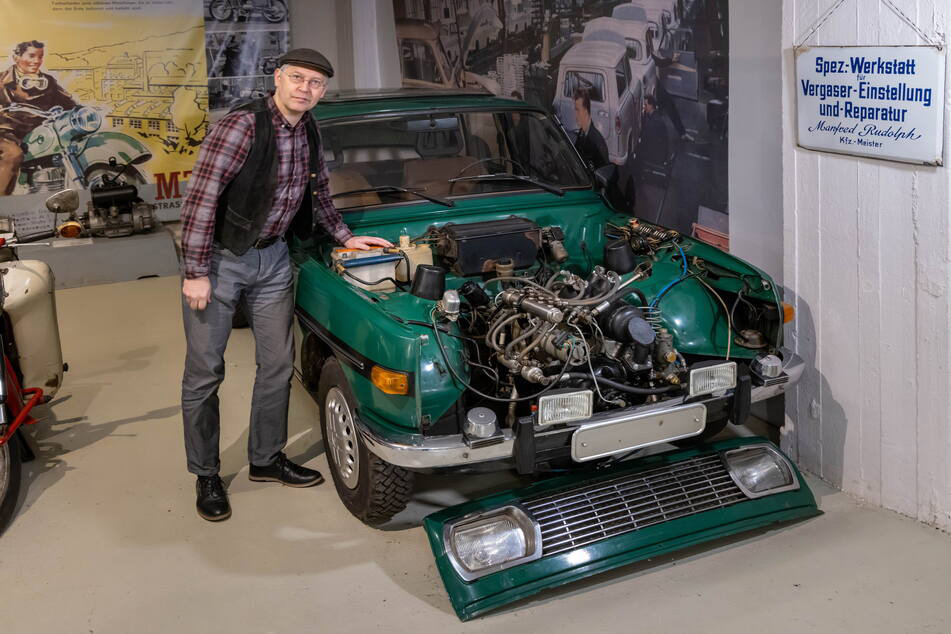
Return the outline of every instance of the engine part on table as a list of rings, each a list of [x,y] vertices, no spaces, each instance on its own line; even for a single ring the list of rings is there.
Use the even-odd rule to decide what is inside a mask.
[[[535,262],[542,244],[541,229],[531,220],[514,216],[500,220],[461,224],[450,223],[430,231],[436,236],[436,254],[449,262],[454,273],[461,276],[477,275],[494,272],[498,261],[510,259],[515,270],[527,268]]]
[[[544,244],[547,248],[552,260],[557,263],[562,263],[568,259],[569,254],[563,243],[564,237],[564,233],[560,226],[550,226],[542,229],[542,239]]]
[[[533,299],[524,292],[517,289],[512,288],[504,290],[500,293],[500,297],[503,302],[518,309],[539,317],[552,324],[561,322],[564,317],[564,312],[557,307],[540,300]]]
[[[335,248],[331,253],[331,258],[334,263],[334,268],[348,283],[359,288],[376,292],[389,291],[395,290],[394,278],[396,263],[402,259],[400,255],[388,254],[381,248],[361,249]]]
[[[494,411],[486,407],[476,407],[469,410],[466,415],[466,419],[463,426],[464,433],[468,436],[482,439],[489,438],[498,433],[498,428],[497,417]]]
[[[412,294],[423,299],[433,300],[437,300],[441,299],[445,290],[446,270],[440,267],[432,265],[418,265],[411,289]]]
[[[460,294],[470,305],[477,308],[490,304],[490,298],[483,288],[477,283],[471,280],[466,282],[458,289]]]
[[[749,329],[745,329],[739,332],[741,333],[734,339],[734,343],[742,347],[753,349],[762,349],[768,346],[767,341],[763,333],[757,330]]]
[[[398,246],[386,249],[389,252],[395,253],[406,257],[396,265],[396,279],[403,282],[412,281],[415,275],[416,270],[419,265],[433,265],[433,255],[431,247],[427,244],[412,244],[408,235],[401,235]]]
[[[153,216],[154,206],[140,200],[136,186],[120,182],[104,182],[90,188],[91,199],[87,206],[87,212],[79,220],[89,235],[107,237],[121,237],[134,234],[151,232],[156,223]]]
[[[447,319],[451,321],[456,321],[460,313],[461,301],[458,291],[454,290],[446,290],[441,298],[437,303],[437,310]]]
[[[604,244],[604,267],[619,274],[624,274],[634,270],[638,263],[634,252],[628,240],[622,239]]]

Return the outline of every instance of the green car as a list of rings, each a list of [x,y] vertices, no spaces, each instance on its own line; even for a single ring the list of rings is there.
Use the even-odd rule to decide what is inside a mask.
[[[403,91],[329,94],[316,108],[335,203],[354,233],[383,236],[396,246],[363,252],[343,249],[326,239],[295,242],[301,378],[321,407],[321,427],[334,484],[343,504],[365,524],[380,525],[405,508],[412,494],[414,473],[513,471],[536,479],[533,485],[441,511],[424,522],[456,614],[465,619],[546,588],[709,539],[818,513],[814,498],[791,461],[763,438],[705,443],[730,423],[743,424],[753,403],[779,395],[800,378],[804,363],[782,347],[783,323],[793,317],[768,274],[709,245],[629,216],[611,165],[593,172],[583,163],[557,119],[540,108],[482,93]]]

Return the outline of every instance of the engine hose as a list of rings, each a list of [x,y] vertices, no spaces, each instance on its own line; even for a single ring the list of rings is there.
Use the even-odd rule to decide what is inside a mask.
[[[540,323],[527,329],[517,337],[513,338],[506,346],[504,350],[504,354],[506,358],[511,358],[512,351],[515,345],[531,337],[541,328],[542,324]]]
[[[574,372],[570,372],[562,375],[562,380],[567,379],[578,379],[589,380],[593,379],[603,386],[632,394],[643,395],[648,395],[663,394],[672,391],[682,389],[681,385],[674,385],[652,388],[644,388],[625,385],[603,377],[591,376],[590,374]]]

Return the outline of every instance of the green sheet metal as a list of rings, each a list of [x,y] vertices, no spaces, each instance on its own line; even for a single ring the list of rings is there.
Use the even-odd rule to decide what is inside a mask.
[[[761,438],[743,438],[723,441],[687,450],[678,450],[624,463],[616,467],[597,471],[584,471],[540,482],[523,489],[510,490],[440,511],[427,517],[423,523],[453,607],[460,619],[467,620],[504,605],[530,596],[543,590],[582,579],[618,567],[712,540],[779,523],[820,515],[813,495],[799,472],[793,467],[800,489],[739,502],[729,506],[694,514],[618,535],[577,549],[546,557],[466,582],[456,573],[446,553],[443,534],[446,524],[467,514],[496,508],[548,492],[571,487],[577,487],[678,462],[708,453],[768,442]]]

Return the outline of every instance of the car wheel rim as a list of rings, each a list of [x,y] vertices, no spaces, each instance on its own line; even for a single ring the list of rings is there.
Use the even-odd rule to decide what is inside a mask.
[[[9,486],[11,466],[10,463],[10,459],[9,442],[15,442],[15,439],[11,438],[8,442],[0,447],[0,502],[4,499],[7,493]]]
[[[338,387],[334,387],[329,390],[325,403],[326,426],[328,434],[327,442],[332,455],[334,465],[341,482],[349,489],[356,489],[359,479],[359,456],[357,431],[350,407],[342,391]]]

